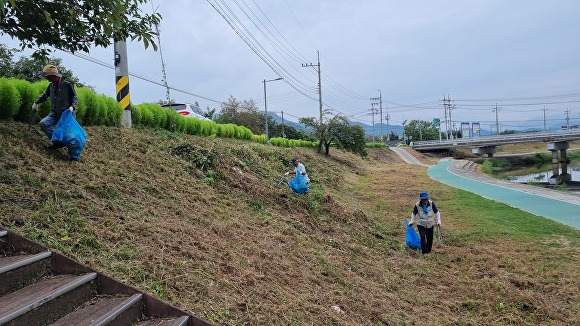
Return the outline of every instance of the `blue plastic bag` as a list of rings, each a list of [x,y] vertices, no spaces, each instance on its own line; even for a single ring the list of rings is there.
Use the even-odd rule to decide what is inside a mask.
[[[303,194],[309,191],[309,188],[303,177],[300,173],[297,173],[295,177],[290,181],[288,185],[294,192],[295,193],[299,194]]]
[[[75,118],[70,110],[65,110],[63,113],[56,126],[52,136],[51,141],[55,142],[59,141],[68,147],[70,157],[74,160],[78,160],[85,145],[87,135]]]
[[[404,223],[406,230],[406,245],[410,248],[414,250],[421,250],[421,241],[419,236],[417,232],[413,226],[409,226],[407,219],[406,221],[405,219]]]

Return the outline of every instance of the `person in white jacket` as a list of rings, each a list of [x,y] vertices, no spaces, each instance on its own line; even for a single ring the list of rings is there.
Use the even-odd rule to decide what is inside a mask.
[[[421,248],[423,254],[430,253],[432,248],[433,238],[433,233],[435,222],[434,216],[437,216],[437,225],[441,225],[441,216],[437,207],[433,201],[428,198],[430,198],[427,192],[420,192],[419,196],[419,200],[414,206],[411,216],[410,226],[416,222],[421,240]]]

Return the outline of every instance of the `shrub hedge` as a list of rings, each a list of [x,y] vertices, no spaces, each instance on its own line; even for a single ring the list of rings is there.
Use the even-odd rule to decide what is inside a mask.
[[[210,120],[202,120],[194,118],[187,118],[178,114],[174,110],[163,108],[159,104],[149,103],[132,105],[132,122],[135,126],[157,128],[203,136],[242,139],[266,144],[266,135],[254,135],[249,128],[232,124],[219,124]],[[28,122],[33,117],[36,123],[43,117],[50,113],[50,99],[40,105],[38,112],[35,116],[31,108],[33,103],[48,87],[49,81],[41,81],[33,83],[23,80],[0,78],[0,119],[8,119],[12,118],[17,121]],[[83,87],[75,87],[79,101],[75,111],[76,118],[81,125],[96,125],[117,126],[121,124],[122,112],[119,104],[114,98],[101,94],[95,93],[92,89]],[[318,143],[301,140],[291,140],[283,138],[273,138],[269,141],[272,145],[284,147],[316,147]]]

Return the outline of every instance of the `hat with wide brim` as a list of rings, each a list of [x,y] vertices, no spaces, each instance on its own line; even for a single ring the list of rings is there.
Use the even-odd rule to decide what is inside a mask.
[[[429,199],[430,198],[427,192],[420,192],[419,197],[420,200],[427,199]]]
[[[61,74],[58,73],[58,69],[56,66],[52,65],[45,65],[41,74],[44,77],[51,76],[62,77]]]

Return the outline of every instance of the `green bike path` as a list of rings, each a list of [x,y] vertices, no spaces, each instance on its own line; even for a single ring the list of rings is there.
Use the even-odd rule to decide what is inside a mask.
[[[441,182],[479,195],[492,200],[505,203],[511,206],[536,215],[545,217],[574,227],[580,230],[580,199],[578,204],[575,204],[530,193],[501,186],[466,178],[450,172],[448,168],[453,164],[447,160],[442,160],[436,165],[430,166],[428,170],[429,175],[434,179]]]

